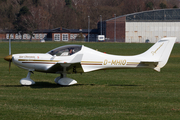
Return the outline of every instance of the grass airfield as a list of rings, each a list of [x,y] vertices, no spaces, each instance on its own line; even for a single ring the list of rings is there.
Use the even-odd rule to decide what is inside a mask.
[[[77,80],[78,84],[67,87],[63,87],[56,84],[53,79],[60,75],[56,74],[48,74],[36,72],[31,75],[31,79],[37,83],[32,86],[21,86],[19,82],[21,78],[26,77],[28,72],[19,68],[13,64],[11,66],[11,72],[9,75],[8,63],[3,59],[8,53],[8,42],[1,42],[0,45],[0,108],[0,120],[14,119],[12,120],[21,119],[61,119],[76,119],[81,120],[90,119],[97,120],[101,119],[105,120],[116,119],[124,119],[122,120],[131,119],[149,120],[168,119],[179,120],[180,116],[180,44],[175,44],[169,60],[165,67],[161,69],[161,72],[159,73],[151,69],[123,69],[89,72],[91,73],[75,74],[69,74],[66,76]],[[71,44],[81,44],[100,51],[112,54],[121,55],[133,55],[142,53],[154,44],[140,44],[134,43],[130,44],[126,43],[70,43],[48,42],[44,43],[28,42],[12,42],[12,54],[19,53],[45,53],[52,49],[53,49],[62,45]]]

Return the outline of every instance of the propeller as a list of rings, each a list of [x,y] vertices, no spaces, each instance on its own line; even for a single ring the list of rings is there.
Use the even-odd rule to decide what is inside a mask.
[[[11,64],[12,60],[11,49],[11,39],[9,39],[9,55],[4,58],[4,60],[9,61],[9,74],[10,72]]]

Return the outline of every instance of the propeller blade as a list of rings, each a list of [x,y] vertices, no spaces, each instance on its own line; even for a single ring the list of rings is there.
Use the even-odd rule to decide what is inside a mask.
[[[9,63],[9,74],[10,74],[11,62],[10,60]]]
[[[10,72],[11,65],[12,59],[12,55],[9,55],[5,57],[4,60],[9,61],[9,74]]]
[[[9,61],[9,74],[10,72],[11,64],[12,60],[11,49],[11,39],[9,39],[9,55],[5,57],[4,56],[4,60]],[[9,35],[9,37],[10,37],[10,36]]]

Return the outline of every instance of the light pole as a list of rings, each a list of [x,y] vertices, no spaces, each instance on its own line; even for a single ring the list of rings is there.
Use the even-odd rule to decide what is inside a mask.
[[[100,31],[101,29],[100,33],[102,36],[102,15],[100,15]]]
[[[88,16],[88,43],[89,41],[89,35],[90,29],[89,31],[90,27],[90,16]]]
[[[116,14],[114,14],[115,18],[114,25],[114,42],[116,42]]]
[[[9,55],[11,55],[11,33],[9,31]]]

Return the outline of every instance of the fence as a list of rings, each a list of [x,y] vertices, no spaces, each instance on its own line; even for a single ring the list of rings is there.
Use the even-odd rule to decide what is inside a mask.
[[[100,42],[95,38],[90,38],[89,41],[86,37],[84,40],[80,40],[74,39],[66,41],[54,41],[53,39],[49,38],[44,40],[43,38],[42,40],[38,39],[32,39],[34,40],[26,39],[11,39],[11,41],[18,42],[51,42],[49,41],[56,42]],[[125,39],[115,39],[117,40],[111,39],[104,39],[106,40],[102,42],[125,42]],[[0,39],[0,42],[7,42],[10,40],[8,39]]]

